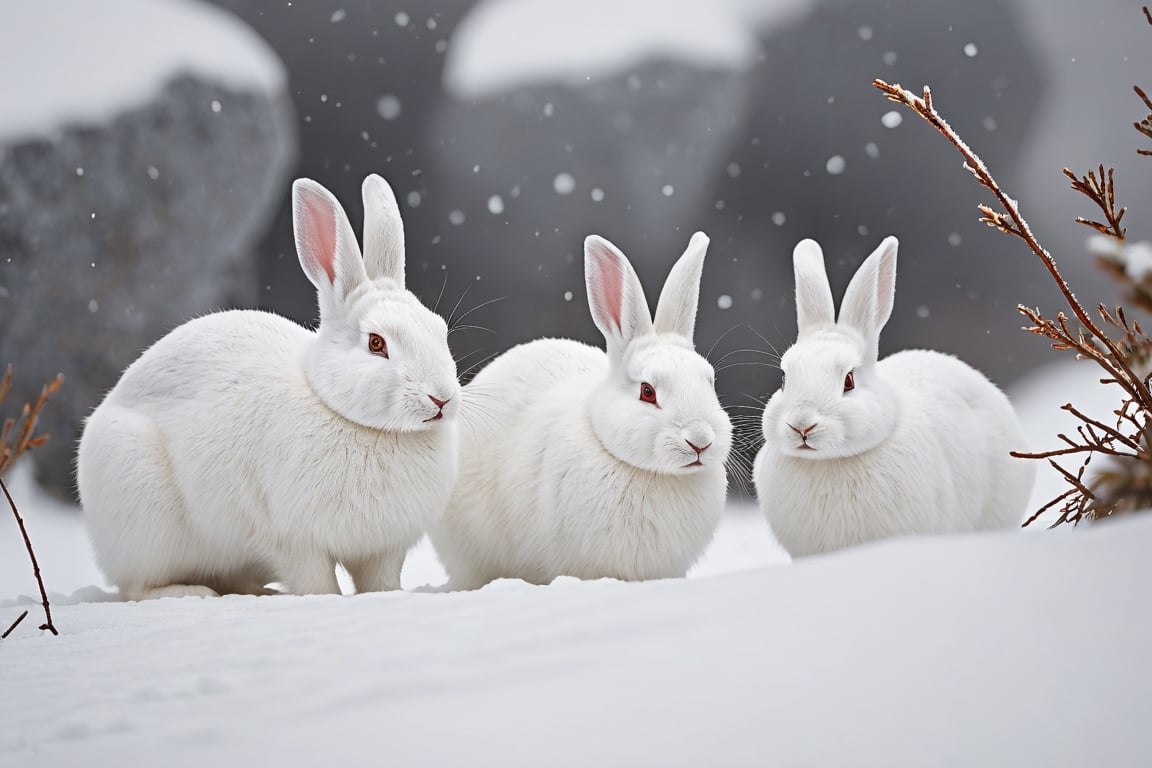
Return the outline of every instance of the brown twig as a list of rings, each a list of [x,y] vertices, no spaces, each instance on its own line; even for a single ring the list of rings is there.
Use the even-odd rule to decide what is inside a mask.
[[[1091,171],[1085,176],[1079,177],[1067,167],[1063,169],[1062,173],[1072,181],[1071,188],[1086,196],[1103,211],[1107,224],[1081,217],[1076,217],[1075,222],[1091,227],[1102,234],[1121,240],[1125,239],[1126,230],[1121,227],[1121,221],[1127,209],[1122,207],[1117,211],[1115,207],[1114,184],[1113,178],[1114,168],[1109,167],[1106,173],[1102,163],[1096,171]]]
[[[55,380],[42,387],[39,397],[33,404],[24,404],[19,419],[7,418],[0,429],[0,486],[16,520],[26,547],[40,591],[46,622],[38,627],[57,636],[58,632],[53,624],[47,594],[34,550],[23,520],[2,477],[3,473],[27,450],[40,446],[48,439],[48,435],[34,435],[39,415],[49,397],[59,389],[63,382],[63,375],[58,375]],[[12,368],[10,363],[0,381],[0,404],[4,401],[11,390]],[[20,424],[15,440],[10,444],[9,439],[16,424]],[[9,628],[8,633],[22,620],[23,615]]]
[[[34,403],[24,405],[18,419],[7,418],[0,429],[0,475],[12,466],[19,457],[28,450],[40,446],[48,439],[47,435],[34,435],[39,414],[50,396],[56,392],[63,384],[63,376],[59,374],[54,380],[42,388],[40,394]],[[0,383],[0,404],[4,401],[10,390],[11,385],[12,367],[9,363],[6,373]],[[15,441],[9,444],[9,438],[16,424],[20,424]]]
[[[9,627],[3,634],[0,634],[0,640],[7,638],[28,615],[28,610],[24,610]]]
[[[0,634],[0,640],[7,638],[28,615],[28,610],[24,610],[9,627],[3,634]]]
[[[1140,121],[1133,124],[1135,129],[1147,138],[1152,139],[1152,102],[1147,95],[1139,85],[1134,85],[1133,88],[1150,112]],[[1147,5],[1142,7],[1145,18],[1150,25],[1152,25],[1152,13]],[[1152,156],[1152,150],[1137,148],[1137,154],[1145,156]]]
[[[40,591],[46,621],[38,629],[50,631],[54,636],[59,634],[53,624],[50,609],[50,605],[36,556],[33,547],[22,518],[19,513],[7,487],[0,476],[0,487],[17,521],[33,566],[34,574]]]

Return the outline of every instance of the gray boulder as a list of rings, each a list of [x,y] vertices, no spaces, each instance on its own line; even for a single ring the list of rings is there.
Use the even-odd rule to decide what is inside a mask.
[[[41,384],[62,372],[66,385],[43,412],[41,429],[53,438],[35,453],[41,483],[62,495],[73,492],[73,450],[86,416],[127,365],[160,336],[189,317],[218,308],[254,305],[259,289],[252,251],[279,199],[295,149],[290,112],[282,96],[226,88],[189,74],[174,78],[143,105],[119,113],[107,124],[66,128],[51,137],[23,140],[0,149],[0,362],[13,362],[16,380],[10,401],[17,403],[35,397]]]

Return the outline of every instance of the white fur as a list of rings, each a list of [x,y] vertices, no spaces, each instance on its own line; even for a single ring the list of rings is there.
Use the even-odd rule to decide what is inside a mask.
[[[494,579],[508,577],[546,584],[559,575],[636,580],[683,576],[711,541],[723,510],[727,483],[724,465],[731,443],[731,427],[715,393],[713,368],[694,350],[691,341],[707,237],[698,232],[668,277],[653,322],[638,279],[624,255],[602,238],[591,236],[585,242],[586,279],[593,318],[607,340],[608,353],[571,340],[545,339],[515,347],[491,363],[465,388],[461,410],[461,477],[445,515],[429,533],[450,578],[450,589],[477,588]],[[639,399],[643,381],[655,386],[658,406]],[[687,440],[704,449],[700,465],[688,467],[698,456]]]
[[[847,289],[838,321],[819,246],[812,240],[801,241],[794,253],[799,334],[797,342],[781,357],[784,383],[768,402],[761,421],[766,442],[755,460],[754,479],[760,504],[778,541],[794,557],[820,553],[890,536],[957,532],[1014,526],[1022,521],[1036,469],[1033,462],[1009,456],[1010,451],[1027,449],[1025,438],[1008,398],[982,374],[954,357],[928,350],[904,350],[877,362],[879,334],[891,314],[894,298],[897,240],[889,236],[861,266]],[[855,389],[845,392],[845,376],[853,370]]]
[[[126,599],[230,592],[262,593],[267,582],[279,581],[292,593],[338,593],[334,564],[347,567],[358,591],[397,589],[404,556],[447,502],[457,473],[456,413],[460,399],[445,323],[403,288],[403,227],[390,188],[373,174],[364,181],[367,237],[364,260],[341,205],[320,185],[304,178],[294,183],[294,223],[301,264],[317,289],[322,320],[315,333],[265,311],[230,311],[206,315],[174,329],[135,361],[87,420],[79,448],[78,482],[90,536],[100,568]],[[368,350],[369,332],[383,335],[389,349],[387,359]],[[439,420],[427,421],[441,410],[429,396],[448,401]]]

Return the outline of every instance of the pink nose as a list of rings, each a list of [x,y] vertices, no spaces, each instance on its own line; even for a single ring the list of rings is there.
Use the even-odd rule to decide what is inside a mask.
[[[802,437],[806,437],[810,432],[816,428],[817,424],[814,423],[804,428],[798,428],[790,424],[788,426],[794,431]]]
[[[434,396],[429,394],[428,397],[438,408],[442,410],[445,405],[452,399],[443,400],[439,399]]]
[[[686,439],[685,442],[699,455],[706,451],[710,447],[711,443],[702,447],[698,447],[690,441]]]

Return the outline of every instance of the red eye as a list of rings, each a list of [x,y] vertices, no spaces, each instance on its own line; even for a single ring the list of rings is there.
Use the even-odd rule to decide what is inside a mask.
[[[386,358],[388,357],[388,352],[387,345],[383,337],[375,333],[369,333],[368,350],[373,354],[379,355]]]
[[[855,386],[854,381],[854,371],[847,372],[844,382],[844,392],[847,392],[853,390]]]
[[[657,404],[656,391],[649,383],[645,382],[641,384],[640,391],[640,399],[641,401],[653,404]]]

